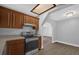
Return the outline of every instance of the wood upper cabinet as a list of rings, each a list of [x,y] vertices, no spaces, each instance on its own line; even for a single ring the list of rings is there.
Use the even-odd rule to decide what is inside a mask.
[[[30,17],[31,22],[34,26],[34,22],[35,22],[33,17]]]
[[[22,28],[24,24],[24,23],[28,23],[33,24],[36,28],[37,30],[39,27],[39,22],[38,18],[27,15],[19,12],[15,11],[2,7],[0,7],[0,28]]]
[[[24,16],[22,13],[16,12],[12,10],[6,9],[8,8],[0,7],[0,28],[22,28],[23,24],[23,18],[24,20],[23,16]]]
[[[39,25],[39,19],[37,18],[26,15],[24,17],[24,23],[29,23],[35,26],[35,27],[38,31]]]
[[[13,19],[12,17],[13,21],[13,28],[22,28],[23,24],[23,18],[24,20],[23,15],[23,14],[17,12],[13,12],[12,15]]]
[[[34,25],[37,30],[38,30],[39,26],[39,19],[32,17],[32,24]]]
[[[10,26],[11,15],[11,11],[5,8],[0,7],[0,28],[9,28]]]
[[[24,23],[28,23],[32,24],[32,21],[30,16],[26,15],[24,15]]]
[[[24,15],[24,23],[28,23],[28,20],[27,15]]]

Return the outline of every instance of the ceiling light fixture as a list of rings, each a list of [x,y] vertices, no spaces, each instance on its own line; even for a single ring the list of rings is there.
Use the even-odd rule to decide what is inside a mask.
[[[38,4],[30,11],[36,14],[40,15],[53,8],[57,6],[54,4]]]
[[[67,12],[66,11],[65,16],[70,17],[74,15],[75,13],[75,11],[69,11],[71,12]]]

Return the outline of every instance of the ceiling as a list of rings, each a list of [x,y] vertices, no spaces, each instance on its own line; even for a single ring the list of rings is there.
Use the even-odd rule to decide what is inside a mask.
[[[52,10],[52,11],[48,13],[48,16],[47,14],[46,18],[50,18],[49,19],[57,21],[62,20],[68,18],[68,17],[63,15],[67,12],[75,11],[76,14],[73,16],[72,17],[78,16],[79,14],[79,5],[77,4],[59,4],[53,9]],[[16,10],[23,13],[33,16],[38,17],[38,15],[31,12],[31,10],[38,4],[0,4],[0,6],[6,7],[10,9]]]
[[[37,17],[38,15],[31,12],[30,11],[38,4],[0,4],[0,6],[7,7],[7,8],[15,10],[29,15]]]
[[[55,10],[49,13],[47,17],[48,17],[48,19],[50,19],[50,20],[54,20],[54,21],[60,21],[60,20],[63,20],[69,18],[79,17],[79,5],[78,4],[73,4],[73,5],[69,4],[66,5],[67,4],[63,5],[63,7],[61,9]],[[75,14],[69,17],[64,14],[74,11],[75,13]],[[70,6],[67,6],[67,5],[70,5]],[[58,7],[56,7],[57,9]],[[66,6],[67,6],[67,7]]]

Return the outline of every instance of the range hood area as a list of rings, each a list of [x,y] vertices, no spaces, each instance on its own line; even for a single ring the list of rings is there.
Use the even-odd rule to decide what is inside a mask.
[[[29,26],[35,28],[35,25],[33,24],[28,23],[24,23],[24,26],[22,27],[28,27]]]
[[[31,37],[37,35],[37,30],[36,30],[34,25],[33,24],[25,23],[24,22],[23,31],[21,34],[23,36],[27,37]]]

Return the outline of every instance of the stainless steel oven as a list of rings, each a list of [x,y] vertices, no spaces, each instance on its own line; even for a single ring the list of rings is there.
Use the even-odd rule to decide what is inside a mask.
[[[38,37],[34,36],[37,35],[37,32],[35,28],[30,24],[26,24],[25,26],[24,24],[23,30],[25,30],[21,33],[23,37],[24,35],[25,39],[25,50],[26,54],[32,54],[36,53],[37,50],[38,52]]]
[[[25,44],[26,48],[26,54],[30,54],[31,55],[37,52],[38,50],[38,37],[33,37],[31,38],[26,38],[26,46]]]

